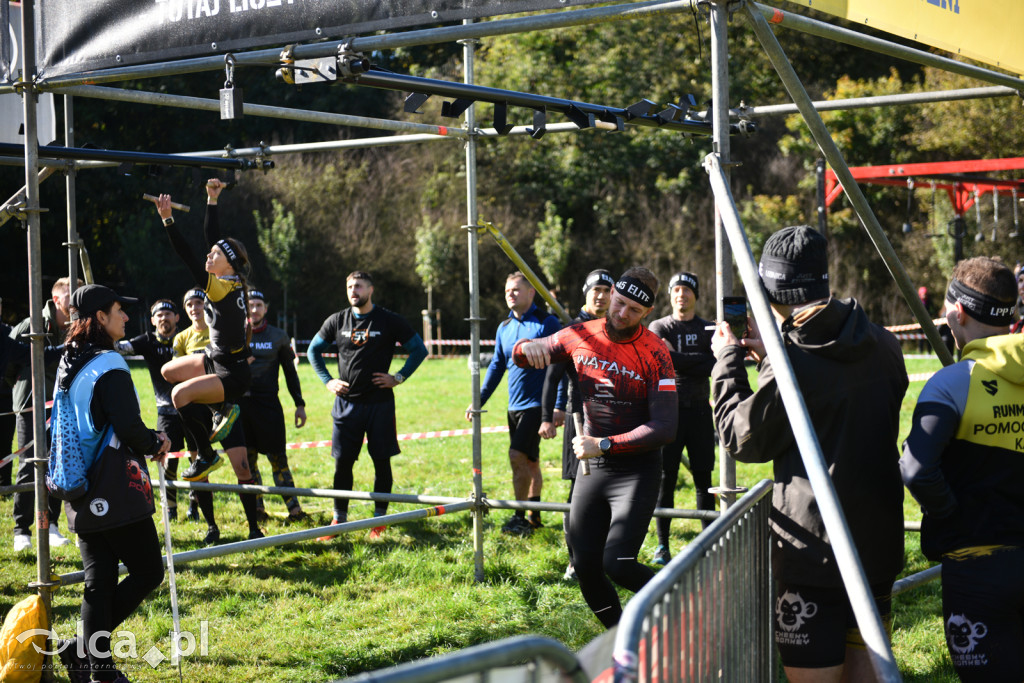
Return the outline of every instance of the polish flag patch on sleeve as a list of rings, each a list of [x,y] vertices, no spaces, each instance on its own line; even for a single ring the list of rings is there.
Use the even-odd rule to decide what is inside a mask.
[[[660,379],[658,386],[658,391],[676,391],[676,384],[674,379]]]

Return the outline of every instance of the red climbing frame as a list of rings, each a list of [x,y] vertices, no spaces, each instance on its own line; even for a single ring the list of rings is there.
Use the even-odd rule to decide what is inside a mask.
[[[1012,196],[1017,189],[1017,195],[1024,197],[1024,179],[1012,179],[978,178],[966,177],[961,174],[1019,170],[1024,169],[1024,157],[1017,158],[991,159],[853,167],[848,168],[856,181],[866,183],[905,186],[911,181],[945,190],[949,196],[958,217],[974,205],[976,199],[991,191]],[[827,169],[825,175],[826,190],[825,203],[828,207],[843,192],[833,170]]]

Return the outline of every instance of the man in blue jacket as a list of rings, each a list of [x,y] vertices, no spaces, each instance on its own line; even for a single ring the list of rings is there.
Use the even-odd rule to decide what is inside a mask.
[[[519,340],[546,337],[560,330],[561,326],[557,318],[544,312],[534,304],[536,292],[521,272],[517,271],[508,275],[505,286],[505,300],[511,313],[498,327],[493,358],[488,368],[481,390],[481,408],[498,386],[506,370],[509,371],[508,388],[509,398],[507,418],[510,431],[509,458],[513,476],[513,487],[516,500],[540,502],[542,478],[539,462],[539,452],[541,421],[541,399],[546,370],[516,367],[512,359],[513,348]],[[523,510],[517,510],[502,528],[502,532],[526,536],[542,525],[539,511],[532,511],[528,520]],[[472,420],[471,405],[466,411],[466,420]]]

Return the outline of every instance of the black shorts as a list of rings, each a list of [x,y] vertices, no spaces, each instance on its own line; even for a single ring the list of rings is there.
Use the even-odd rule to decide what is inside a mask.
[[[365,435],[367,443],[367,449],[371,459],[390,458],[400,453],[397,439],[396,416],[394,399],[373,403],[352,403],[340,397],[336,397],[332,413],[334,424],[332,435],[332,456],[337,460],[352,462],[357,461]]]
[[[824,668],[842,665],[845,661],[847,647],[861,649],[865,647],[844,587],[818,587],[777,582],[774,616],[775,640],[784,666],[802,668]],[[869,586],[885,628],[891,634],[891,593],[893,581]]]
[[[286,437],[283,409],[280,402],[276,396],[266,397],[244,396],[239,403],[247,446],[250,451],[267,454],[279,455],[285,453]]]
[[[157,431],[161,431],[165,433],[171,442],[170,451],[177,452],[184,450],[185,444],[186,431],[181,418],[177,413],[169,414],[158,413],[157,418]]]
[[[942,586],[943,614],[946,642],[954,668],[961,681],[969,683],[976,681],[1024,681],[1024,580],[1024,549],[1004,547],[993,550],[990,554],[960,560],[942,559]]]
[[[232,359],[220,357],[215,360],[208,354],[204,353],[204,369],[206,373],[216,375],[222,382],[224,393],[224,401],[232,403],[237,403],[249,388],[251,381],[251,372],[247,358]]]
[[[541,424],[541,410],[539,406],[516,411],[508,410],[507,415],[507,420],[510,432],[510,449],[524,453],[531,462],[538,462],[540,441],[539,429]]]

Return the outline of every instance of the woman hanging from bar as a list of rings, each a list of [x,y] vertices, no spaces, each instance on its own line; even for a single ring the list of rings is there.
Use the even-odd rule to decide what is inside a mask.
[[[246,249],[240,241],[220,235],[217,201],[226,184],[215,177],[206,183],[208,199],[204,226],[205,240],[210,249],[204,261],[196,257],[174,223],[170,195],[161,194],[157,201],[157,209],[172,245],[208,297],[204,313],[209,330],[209,343],[204,353],[182,356],[166,363],[161,370],[163,377],[174,384],[171,399],[198,449],[198,457],[181,477],[187,481],[201,481],[224,463],[211,444],[229,435],[239,414],[238,401],[248,388],[251,380],[249,337],[246,274],[249,264]],[[258,525],[255,494],[239,494],[249,526],[249,539],[263,537]],[[231,460],[239,485],[255,483],[245,457]],[[213,409],[213,431],[208,433],[209,412]]]

